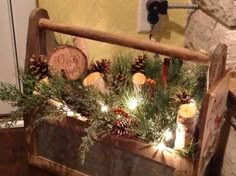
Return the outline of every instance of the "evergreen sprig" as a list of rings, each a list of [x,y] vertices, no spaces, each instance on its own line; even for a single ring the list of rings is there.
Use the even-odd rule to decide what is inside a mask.
[[[147,77],[155,81],[154,93],[150,95],[149,88],[146,84],[138,90],[133,87],[130,70],[131,64],[134,58],[132,54],[122,54],[117,56],[113,60],[113,64],[109,73],[111,76],[121,73],[127,76],[130,83],[125,86],[119,87],[120,91],[116,92],[111,89],[108,94],[103,94],[93,89],[85,88],[82,83],[82,80],[74,81],[69,81],[55,75],[51,77],[47,83],[43,81],[39,81],[31,75],[27,74],[21,74],[21,80],[24,87],[24,92],[19,91],[14,85],[4,83],[0,83],[0,100],[8,102],[17,109],[12,113],[10,123],[3,123],[7,126],[12,123],[14,123],[26,113],[30,112],[39,106],[43,114],[34,122],[35,128],[42,121],[49,119],[54,120],[60,120],[66,117],[66,113],[62,109],[53,107],[47,104],[47,100],[51,98],[67,105],[72,110],[88,118],[88,123],[89,127],[85,130],[85,134],[82,138],[82,142],[80,148],[80,155],[83,163],[86,154],[97,139],[100,133],[104,131],[109,134],[113,126],[113,122],[120,118],[120,115],[112,113],[110,110],[114,108],[123,108],[132,117],[139,119],[139,123],[133,130],[136,137],[152,142],[161,142],[163,139],[163,132],[167,129],[175,129],[177,113],[177,105],[173,103],[172,98],[176,91],[184,89],[191,93],[193,97],[200,103],[203,95],[206,78],[206,69],[187,64],[175,58],[171,59],[169,70],[168,88],[164,89],[161,80],[162,61],[158,58],[154,58],[148,55],[147,60],[145,73]],[[128,103],[131,98],[138,99],[138,104],[136,109],[130,109]],[[100,108],[104,105],[108,105],[108,112],[102,112]],[[181,153],[185,155],[187,150],[194,151],[191,147]],[[107,79],[107,85],[111,85],[111,79]],[[37,94],[32,93],[37,91]]]
[[[111,63],[113,63],[111,68],[111,72],[114,74],[119,73],[123,73],[123,74],[131,76],[130,73],[130,69],[131,63],[133,60],[134,56],[130,53],[128,54],[119,54],[113,57],[113,62]]]

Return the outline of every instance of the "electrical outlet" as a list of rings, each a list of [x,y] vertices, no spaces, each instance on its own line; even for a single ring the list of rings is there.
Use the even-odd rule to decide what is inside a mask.
[[[148,17],[147,4],[148,1],[150,2],[151,1],[149,0],[139,0],[138,15],[137,32],[140,33],[147,33],[151,32],[152,26],[148,21]],[[152,31],[152,33],[157,33],[157,32],[162,30],[162,28],[163,24],[166,19],[167,15],[164,15],[160,14],[158,15],[159,19],[158,23],[154,25],[154,27]],[[164,0],[159,0],[157,1],[161,2]],[[150,0],[153,1],[155,0]]]
[[[150,32],[151,28],[151,27],[148,21],[147,20],[148,13],[146,7],[146,2],[147,4],[148,0],[139,0],[138,9],[138,16],[137,31],[139,33],[143,33]]]

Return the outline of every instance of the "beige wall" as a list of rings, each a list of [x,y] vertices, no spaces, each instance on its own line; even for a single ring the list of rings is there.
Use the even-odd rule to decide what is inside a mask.
[[[137,34],[137,18],[138,0],[49,0],[38,0],[39,7],[47,9],[49,13],[51,19],[58,21],[76,25],[85,26],[91,28],[112,32],[127,35],[131,35],[136,37],[148,39],[148,34]],[[169,43],[180,46],[183,46],[184,40],[183,36],[187,15],[187,10],[169,10],[169,22],[167,22],[164,32],[155,36],[157,40],[162,42]],[[88,44],[89,53],[91,58],[102,57],[108,56],[112,53],[113,54],[120,50],[119,47],[97,42],[89,41]],[[169,2],[188,2],[188,0],[169,0]]]

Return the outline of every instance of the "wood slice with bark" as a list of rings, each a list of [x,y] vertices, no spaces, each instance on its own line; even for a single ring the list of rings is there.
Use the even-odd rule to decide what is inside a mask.
[[[136,72],[138,73],[135,73],[132,77],[132,81],[134,85],[134,89],[138,91],[140,91],[143,85],[145,84],[146,80],[146,76],[142,73]]]
[[[191,143],[195,131],[197,119],[197,108],[195,105],[191,104],[184,104],[179,107],[177,119],[177,126],[176,133],[175,148],[178,149],[183,149]]]
[[[103,78],[101,73],[99,72],[94,72],[90,74],[83,80],[83,83],[84,87],[91,87],[98,90],[103,93],[106,93],[107,92],[104,79]]]
[[[79,49],[75,47],[71,46],[61,46],[56,48],[55,48],[54,52],[51,54],[48,60],[49,69],[49,73],[50,75],[54,75],[56,74],[64,77],[69,80],[77,80],[82,77],[86,73],[88,64],[88,59],[86,55]]]

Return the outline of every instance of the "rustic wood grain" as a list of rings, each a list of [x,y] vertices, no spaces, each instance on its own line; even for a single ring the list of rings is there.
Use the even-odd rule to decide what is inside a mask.
[[[24,128],[13,128],[9,129],[0,129],[0,176],[52,176],[56,176],[54,175],[49,173],[36,167],[34,167],[28,164],[27,159],[27,151],[25,137]]]
[[[229,77],[229,72],[225,73],[225,69],[227,52],[227,46],[223,44],[219,44],[216,48],[214,52],[211,56],[211,60],[209,68],[208,80],[207,87],[207,91],[204,96],[203,98],[200,115],[199,122],[199,143],[201,148],[201,152],[202,152],[204,143],[203,144],[203,139],[206,138],[207,133],[210,133],[206,130],[207,120],[211,117],[207,117],[207,114],[211,105],[210,100],[212,99],[211,97],[211,93],[219,83],[222,78],[228,74]],[[196,167],[202,167],[201,166],[205,164],[204,163],[202,157],[196,165]],[[201,172],[198,168],[198,175],[201,176],[200,172],[201,173],[205,173],[206,165],[202,171]],[[207,161],[205,165],[209,163]],[[225,96],[227,97],[227,93]]]
[[[227,72],[223,78],[210,89],[207,93],[205,98],[206,98],[208,103],[207,106],[202,105],[205,112],[204,116],[205,120],[206,121],[202,121],[203,123],[201,127],[200,137],[199,141],[201,148],[200,160],[199,167],[199,175],[203,175],[205,171],[206,167],[214,153],[215,153],[215,157],[217,156],[217,165],[218,167],[220,162],[220,158],[224,157],[218,154],[222,152],[222,149],[218,149],[225,145],[225,143],[221,143],[222,145],[217,146],[219,139],[222,140],[226,134],[223,132],[225,132],[227,127],[225,127],[224,118],[224,112],[226,111],[227,97],[229,89],[230,73],[231,72]],[[220,127],[220,125],[223,124],[222,131]]]
[[[68,126],[65,120],[61,125],[59,121],[55,123],[52,121],[48,123],[46,122],[39,125],[34,133],[34,137],[37,149],[37,153],[35,155],[34,164],[46,168],[48,167],[48,170],[53,170],[65,176],[73,170],[89,175],[106,176],[142,176],[147,173],[150,176],[162,176],[163,174],[167,176],[173,176],[175,171],[174,167],[169,167],[164,163],[167,162],[180,168],[179,173],[187,173],[186,168],[191,170],[192,162],[182,159],[178,157],[174,158],[174,155],[167,151],[159,151],[153,146],[133,139],[117,138],[104,138],[100,141],[96,142],[87,154],[85,165],[81,165],[80,158],[80,153],[78,149],[81,143],[81,137],[82,135],[80,131],[76,132],[73,126],[77,126],[79,129],[79,125],[75,123]],[[52,161],[54,161],[50,164],[46,162],[41,162],[42,157]],[[163,163],[157,161],[162,159]],[[189,165],[186,167],[186,161]],[[75,171],[72,175],[76,175]],[[56,166],[53,165],[57,162]]]
[[[92,72],[94,73],[90,73],[88,76],[87,75],[83,81],[83,85],[84,87],[93,88],[100,91],[100,92],[105,93],[107,92],[105,82],[103,78],[101,73],[99,72]]]
[[[52,52],[54,47],[56,46],[55,43],[55,39],[53,34],[51,31],[43,30],[45,29],[40,29],[38,25],[40,19],[43,18],[47,19],[49,18],[48,14],[46,10],[37,8],[31,12],[29,19],[28,30],[27,40],[26,49],[25,65],[25,69],[26,73],[28,71],[29,61],[30,57],[34,54],[35,54],[37,58],[40,54],[44,55],[48,55]]]
[[[187,61],[192,61],[198,63],[204,64],[208,64],[209,62],[209,57],[199,52],[192,51],[188,49],[160,43],[155,41],[146,40],[138,39],[124,35],[120,35],[91,29],[77,26],[68,25],[60,23],[54,22],[50,20],[42,18],[39,22],[39,24],[40,28],[54,31],[62,33],[94,40],[126,47],[142,50],[152,52],[169,56],[177,57]]]
[[[62,46],[55,48],[53,53],[52,53],[48,59],[49,70],[51,75],[55,74],[63,76],[67,79],[70,80],[77,80],[83,76],[84,76],[87,71],[88,63],[88,59],[86,55],[78,48],[71,46]]]
[[[223,44],[219,44],[216,48],[214,52],[211,57],[210,67],[209,68],[208,89],[210,89],[217,81],[221,79],[224,74],[226,67],[227,49],[227,45]]]
[[[26,49],[25,65],[24,69],[27,74],[29,70],[29,61],[31,57],[33,54],[37,57],[39,57],[39,55],[47,55],[51,53],[52,52],[55,45],[55,39],[53,33],[50,31],[44,30],[39,28],[38,24],[40,19],[43,18],[48,19],[49,17],[47,11],[43,9],[35,8],[31,13],[29,18],[28,31]],[[24,115],[24,123],[26,127],[30,124],[30,117],[26,115]]]
[[[57,173],[61,175],[62,174],[68,176],[68,175],[73,176],[89,176],[80,172],[69,168],[64,165],[62,165],[46,158],[38,156],[31,155],[29,159],[30,164],[34,165],[42,169],[51,171],[53,173]]]

